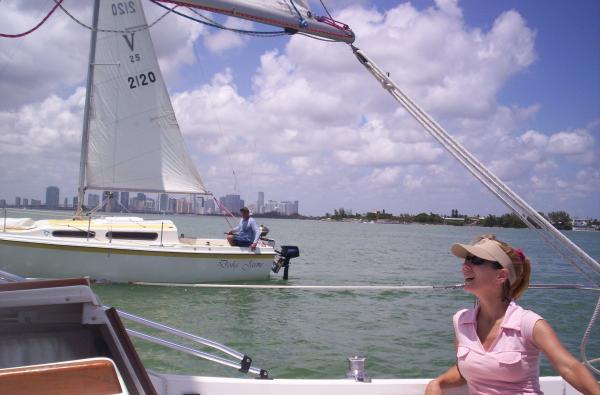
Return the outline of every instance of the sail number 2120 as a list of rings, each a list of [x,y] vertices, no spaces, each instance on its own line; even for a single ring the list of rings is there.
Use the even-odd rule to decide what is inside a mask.
[[[151,71],[147,73],[144,73],[130,77],[127,78],[129,85],[129,89],[133,89],[137,88],[141,86],[145,86],[150,84],[156,82],[156,78],[155,74]]]

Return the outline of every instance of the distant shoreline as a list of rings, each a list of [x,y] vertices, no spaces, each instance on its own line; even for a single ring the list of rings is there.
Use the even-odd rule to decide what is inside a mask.
[[[277,213],[252,213],[253,218],[311,220],[335,222],[368,223],[384,225],[411,224],[436,225],[493,227],[508,228],[527,228],[524,222],[515,214],[504,214],[500,216],[489,215],[485,217],[477,216],[458,215],[457,211],[453,211],[454,216],[449,217],[431,213],[421,213],[416,215],[404,214],[397,216],[384,212],[373,212],[365,214],[349,215],[336,211],[334,215],[328,213],[323,216],[307,216],[298,214],[288,215]],[[600,221],[593,219],[586,220],[588,225],[584,227],[572,225],[575,221],[571,219],[568,213],[561,211],[559,212],[550,212],[546,217],[558,230],[589,231],[600,231]],[[146,211],[114,212],[99,211],[95,214],[104,216],[117,215],[149,215],[190,216],[203,216],[226,217],[226,214],[214,213],[210,214],[204,213],[199,214],[189,213]],[[73,207],[51,207],[37,206],[19,207],[12,205],[1,209],[24,211],[54,211],[75,212]]]

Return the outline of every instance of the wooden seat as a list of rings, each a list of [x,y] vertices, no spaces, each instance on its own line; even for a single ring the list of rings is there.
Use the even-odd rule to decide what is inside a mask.
[[[33,394],[58,395],[78,395],[82,394],[93,395],[111,395],[124,393],[116,370],[112,360],[105,358],[94,358],[89,359],[19,367],[0,369],[0,387],[2,393],[17,395]]]

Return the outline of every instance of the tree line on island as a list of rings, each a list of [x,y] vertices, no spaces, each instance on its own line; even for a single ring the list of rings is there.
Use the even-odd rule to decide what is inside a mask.
[[[341,208],[334,210],[334,214],[326,213],[324,217],[317,217],[320,219],[326,219],[336,221],[355,221],[385,223],[410,223],[433,224],[444,224],[461,226],[465,225],[491,227],[518,228],[527,228],[526,224],[514,213],[508,213],[497,216],[490,214],[484,217],[479,215],[471,216],[460,214],[457,209],[453,209],[450,216],[445,216],[431,212],[427,213],[423,212],[415,215],[407,214],[394,215],[383,210],[363,214],[357,213],[355,214],[347,213],[345,209]],[[547,214],[539,213],[558,229],[563,230],[571,230],[573,226],[573,221],[569,213],[565,211],[554,211]],[[589,221],[590,226],[600,226],[600,221],[596,219]]]

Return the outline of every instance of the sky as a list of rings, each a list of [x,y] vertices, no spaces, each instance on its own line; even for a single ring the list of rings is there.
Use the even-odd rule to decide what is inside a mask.
[[[357,61],[347,44],[322,42],[300,35],[272,38],[253,38],[210,28],[170,14],[150,29],[159,61],[187,147],[208,189],[218,196],[237,193],[249,203],[256,202],[258,191],[264,191],[266,200],[300,200],[300,214],[319,215],[341,208],[355,212],[383,210],[397,214],[427,212],[449,214],[452,208],[469,215],[503,214],[508,210],[461,166],[391,98]],[[397,85],[501,179],[539,212],[565,210],[575,217],[600,218],[600,1],[582,0],[413,1],[331,0],[324,2],[335,18],[348,24],[356,34],[356,45],[393,78]],[[76,196],[90,33],[59,10],[40,29],[21,39],[0,38],[0,198],[13,203],[15,196],[44,200],[46,186],[57,185],[62,198]],[[53,7],[53,0],[1,0],[0,5],[0,33],[19,33],[32,27]],[[64,0],[64,7],[85,24],[91,21],[91,2]],[[165,11],[146,0],[142,1],[149,23],[161,16]],[[219,19],[230,26],[261,30],[265,28],[245,21]],[[315,14],[324,14],[319,1],[311,2]]]

